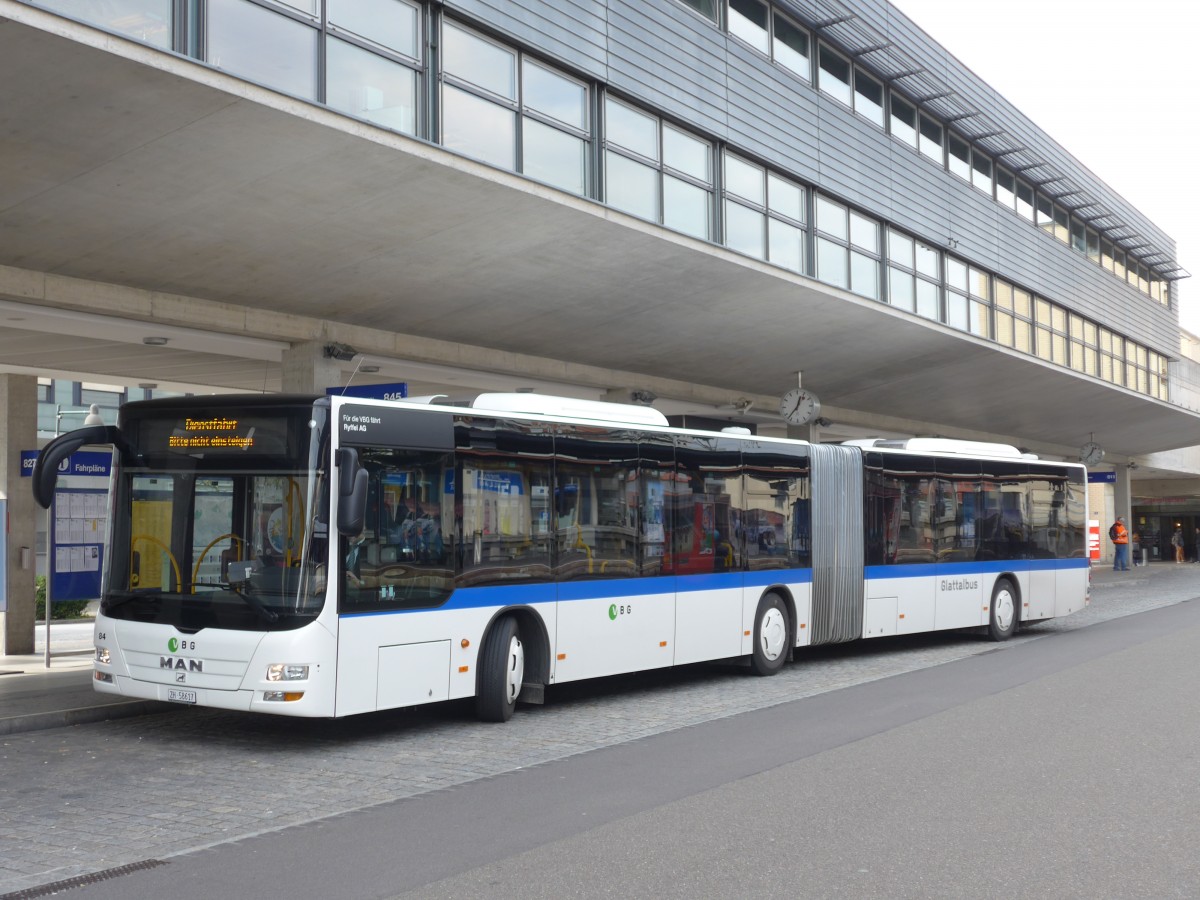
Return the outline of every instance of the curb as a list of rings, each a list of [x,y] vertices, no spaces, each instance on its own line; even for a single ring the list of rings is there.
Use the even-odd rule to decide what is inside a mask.
[[[29,732],[163,712],[176,707],[164,702],[149,700],[134,700],[96,706],[36,713],[0,718],[0,736]]]

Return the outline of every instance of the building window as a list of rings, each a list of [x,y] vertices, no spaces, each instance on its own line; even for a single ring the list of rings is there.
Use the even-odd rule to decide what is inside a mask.
[[[855,293],[871,299],[880,299],[880,228],[879,223],[851,210],[850,217],[850,289]]]
[[[172,37],[174,30],[173,3],[169,0],[42,0],[40,5],[55,12],[91,24],[108,31],[143,42],[163,50],[180,49],[173,47]]]
[[[869,76],[862,69],[855,67],[854,72],[854,111],[882,129],[885,127],[884,104],[884,89],[882,83]]]
[[[1036,225],[1047,233],[1053,236],[1054,230],[1053,203],[1049,198],[1039,193],[1036,199]]]
[[[880,298],[880,228],[879,223],[827,198],[818,196],[816,200],[817,256],[817,278],[875,300]]]
[[[768,7],[758,0],[729,0],[727,25],[729,33],[743,41],[756,50],[765,55],[769,55],[770,49],[768,34]]]
[[[718,0],[679,0],[686,6],[692,9],[714,22],[719,22]]]
[[[731,249],[771,262],[796,272],[804,272],[804,192],[802,188],[758,166],[727,153],[725,159],[725,200],[724,204],[725,242]]]
[[[614,207],[696,237],[709,240],[711,233],[712,161],[709,143],[611,97],[605,97],[605,202]]]
[[[419,9],[403,0],[330,0],[327,6],[328,32],[326,39],[326,103],[336,110],[405,134],[416,135],[417,121],[418,71],[420,64]]]
[[[586,85],[525,57],[522,62],[522,121],[521,170],[526,176],[578,195],[584,195],[587,190],[587,162],[589,141],[588,90]]]
[[[918,147],[917,134],[917,113],[915,107],[892,92],[890,98],[890,133],[899,140],[914,148]]]
[[[851,85],[851,64],[825,44],[818,44],[818,86],[821,92],[830,96],[849,107],[853,105]]]
[[[1053,208],[1054,220],[1054,235],[1056,239],[1064,243],[1070,244],[1069,215],[1067,210],[1060,206],[1055,204]]]
[[[1024,182],[1018,179],[1016,193],[1016,208],[1018,215],[1025,219],[1031,223],[1035,221],[1035,212],[1034,208],[1035,196],[1033,188]]]
[[[953,133],[948,133],[947,148],[948,148],[947,167],[951,173],[969,182],[971,178],[970,145]]]
[[[587,85],[448,21],[443,24],[442,62],[443,72],[441,120],[443,145],[451,149],[501,168],[517,171],[529,177],[581,196],[587,189],[587,151],[589,136]]]
[[[940,270],[940,253],[935,249],[895,229],[889,229],[887,234],[889,300],[892,305],[935,321],[941,319],[939,298]]]
[[[811,66],[808,34],[777,11],[772,16],[773,27],[772,44],[772,53],[774,61],[806,80],[810,80]]]
[[[845,288],[849,286],[848,261],[848,251],[849,233],[847,208],[819,195],[815,201],[816,223],[816,277],[834,286]]]
[[[945,308],[944,323],[964,331],[970,330],[970,302],[968,298],[968,265],[955,257],[946,256]]]
[[[446,20],[442,30],[442,67],[443,75],[441,121],[443,146],[498,167],[511,170],[516,168],[517,80],[517,53]]]
[[[942,125],[930,117],[923,114],[920,117],[919,152],[940,166],[944,166],[943,129]]]
[[[992,161],[975,149],[972,153],[972,164],[971,179],[972,185],[991,197],[993,192],[992,185],[993,166]]]
[[[1016,180],[1014,174],[1000,166],[996,166],[996,201],[1010,210],[1016,210]]]
[[[207,38],[207,61],[212,65],[244,79],[309,100],[317,100],[317,72],[318,20],[307,17],[302,21],[243,0],[208,0],[206,8]],[[315,14],[315,10],[307,5],[302,11]]]

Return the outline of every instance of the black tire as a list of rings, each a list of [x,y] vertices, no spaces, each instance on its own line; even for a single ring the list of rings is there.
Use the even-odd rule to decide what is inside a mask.
[[[504,616],[495,623],[484,640],[478,661],[478,677],[476,701],[476,714],[481,721],[502,722],[509,720],[514,712],[524,675],[524,649],[516,619],[512,616]]]
[[[791,632],[787,606],[779,595],[769,592],[761,598],[756,612],[753,633],[753,648],[751,656],[751,669],[757,676],[768,676],[776,674],[783,666],[787,659]]]
[[[991,599],[988,629],[988,636],[992,641],[999,642],[1006,641],[1017,632],[1019,603],[1016,589],[1008,579],[1000,578],[995,583]]]

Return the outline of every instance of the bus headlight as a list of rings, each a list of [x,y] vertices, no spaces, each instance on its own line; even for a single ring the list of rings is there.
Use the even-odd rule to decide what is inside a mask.
[[[95,652],[95,661],[106,665],[110,663],[111,656],[109,648],[105,647],[96,647]]]
[[[276,702],[292,702],[300,699],[304,696],[303,692],[265,691],[263,697],[263,701]]]
[[[273,682],[307,680],[309,676],[309,665],[273,664],[268,666],[266,680]]]

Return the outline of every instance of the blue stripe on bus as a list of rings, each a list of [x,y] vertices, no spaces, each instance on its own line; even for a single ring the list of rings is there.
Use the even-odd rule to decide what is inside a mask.
[[[443,605],[410,609],[390,609],[343,613],[342,618],[467,609],[608,599],[615,600],[641,595],[680,594],[712,590],[765,587],[777,584],[808,584],[813,581],[812,570],[797,568],[643,578],[518,583],[456,590]],[[1079,569],[1091,566],[1087,559],[1072,558],[1068,559],[1023,559],[875,566],[865,567],[866,580],[932,577],[949,575]]]
[[[864,573],[868,580],[881,579],[932,577],[944,575],[982,574],[1004,572],[1052,571],[1090,568],[1090,561],[1084,558],[1068,558],[1064,559],[1021,559],[953,562],[898,565],[867,566]]]
[[[614,600],[640,595],[673,594],[746,587],[763,587],[779,583],[799,584],[812,582],[810,569],[776,569],[762,571],[588,581],[536,582],[458,589],[442,605],[415,609],[391,609],[341,613],[342,618],[518,605],[533,605],[546,603],[609,599]]]

